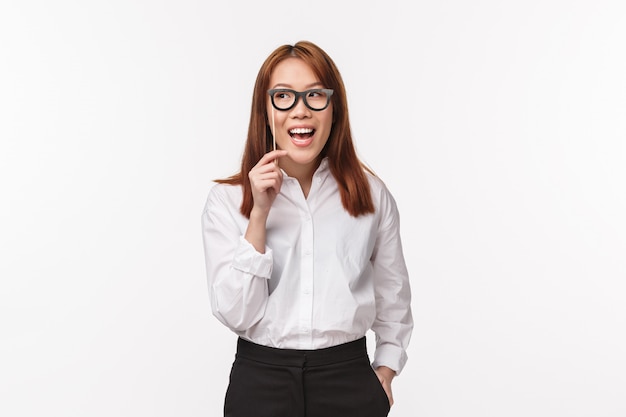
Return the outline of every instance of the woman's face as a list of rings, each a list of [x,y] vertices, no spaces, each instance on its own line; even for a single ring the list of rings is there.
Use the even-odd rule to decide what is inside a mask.
[[[327,141],[331,132],[333,111],[331,102],[324,110],[316,111],[311,109],[306,106],[302,97],[298,98],[294,107],[284,111],[278,110],[274,108],[268,95],[267,107],[268,120],[276,141],[277,149],[288,150],[288,155],[280,160],[281,167],[288,169],[289,165],[295,164],[316,167],[319,160],[319,156]],[[299,58],[287,58],[276,66],[270,78],[270,89],[284,88],[294,90],[298,92],[319,88],[329,88],[322,84],[310,67]],[[310,94],[309,103],[319,100],[318,94]]]

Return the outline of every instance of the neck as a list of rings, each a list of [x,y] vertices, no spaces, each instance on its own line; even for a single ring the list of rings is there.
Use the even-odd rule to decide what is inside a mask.
[[[285,158],[281,160],[279,164],[282,169],[291,177],[296,178],[300,184],[300,185],[306,198],[307,197],[311,186],[313,174],[318,167],[321,161],[315,161],[305,165],[294,163],[290,161]]]

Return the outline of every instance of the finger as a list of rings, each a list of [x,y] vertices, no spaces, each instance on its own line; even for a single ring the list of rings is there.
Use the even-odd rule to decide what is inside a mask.
[[[272,162],[284,156],[288,153],[286,150],[274,150],[267,153],[263,156],[259,162],[259,163],[266,164],[270,162]]]
[[[271,179],[282,179],[282,173],[275,167],[271,169],[262,169],[254,170],[249,173],[249,177],[251,182],[260,180]]]
[[[257,181],[254,185],[254,187],[257,192],[262,193],[267,191],[271,189],[272,190],[276,192],[277,187],[276,180],[272,179],[265,179]]]
[[[282,186],[282,182],[283,178],[282,173],[281,174],[279,171],[277,180],[274,186],[274,192],[275,190],[276,194],[279,194],[280,190]]]
[[[268,172],[274,170],[278,170],[275,163],[272,163],[277,161],[278,157],[286,155],[286,151],[276,151],[281,153],[277,157],[274,151],[270,153],[263,156],[255,166],[251,169],[250,173],[261,173]]]
[[[272,187],[277,193],[279,191],[282,183],[282,174],[274,172],[269,172],[269,173],[253,175],[251,177],[251,184],[254,189],[260,192],[262,192]]]
[[[262,178],[269,175],[278,177],[279,172],[276,166],[270,162],[265,165],[259,166],[254,167],[248,174],[249,179],[252,181],[257,178]]]

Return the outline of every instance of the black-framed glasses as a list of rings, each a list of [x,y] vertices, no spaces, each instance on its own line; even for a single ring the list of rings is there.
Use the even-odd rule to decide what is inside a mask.
[[[271,89],[267,91],[271,99],[272,104],[277,110],[284,111],[292,109],[297,103],[301,96],[307,108],[314,111],[320,111],[327,108],[334,90],[330,89],[311,89],[300,92],[290,89],[281,88],[277,89]]]

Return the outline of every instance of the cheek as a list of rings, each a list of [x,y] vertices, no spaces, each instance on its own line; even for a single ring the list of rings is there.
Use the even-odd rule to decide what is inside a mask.
[[[333,115],[331,111],[323,121],[324,129],[330,134],[331,131],[333,126]]]
[[[274,127],[278,127],[280,124],[284,122],[284,116],[280,113],[284,113],[275,110],[271,106],[268,111],[267,116],[268,124],[273,133]]]

